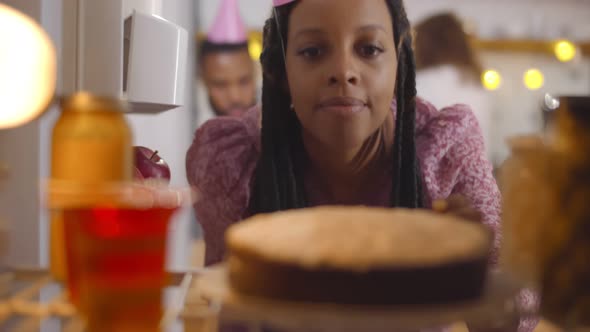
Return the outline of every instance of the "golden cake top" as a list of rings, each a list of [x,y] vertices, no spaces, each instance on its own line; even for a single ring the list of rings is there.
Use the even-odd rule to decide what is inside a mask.
[[[293,210],[269,214],[258,215],[230,227],[226,234],[226,242],[231,255],[246,255],[271,262],[294,265],[310,269],[325,268],[364,271],[378,269],[407,268],[426,266],[433,266],[479,258],[487,255],[490,249],[492,237],[490,232],[483,225],[423,210],[394,209],[359,207],[342,207],[332,206]]]

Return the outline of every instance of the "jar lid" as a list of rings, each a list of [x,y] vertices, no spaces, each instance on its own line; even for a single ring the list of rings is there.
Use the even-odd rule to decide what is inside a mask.
[[[93,95],[93,94],[86,92],[78,92],[71,95],[60,97],[60,105],[63,110],[83,112],[104,111],[116,111],[125,112],[128,108],[127,102],[118,98],[106,96]]]

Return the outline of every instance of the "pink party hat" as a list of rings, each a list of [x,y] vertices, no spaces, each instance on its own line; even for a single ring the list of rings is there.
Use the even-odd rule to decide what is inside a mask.
[[[210,42],[217,44],[239,44],[247,42],[246,28],[240,15],[237,0],[223,0],[216,18],[208,34],[207,39]]]
[[[274,7],[278,7],[292,2],[296,0],[273,0],[273,3]]]

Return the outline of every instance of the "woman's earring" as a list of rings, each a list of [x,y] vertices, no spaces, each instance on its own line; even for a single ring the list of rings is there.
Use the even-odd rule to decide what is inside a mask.
[[[294,106],[291,102],[290,106],[290,110],[293,111],[294,111]]]

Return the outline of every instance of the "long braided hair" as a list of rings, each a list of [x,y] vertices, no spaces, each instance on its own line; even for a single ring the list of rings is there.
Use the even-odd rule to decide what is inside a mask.
[[[295,113],[290,109],[291,99],[288,89],[283,47],[287,46],[287,30],[290,14],[299,1],[276,8],[271,18],[266,21],[263,34],[263,51],[261,55],[261,62],[263,71],[261,151],[251,188],[249,213],[254,214],[306,207],[308,203],[306,198],[303,179],[302,159],[305,155],[301,133],[301,125]],[[395,91],[397,106],[392,165],[392,180],[391,207],[417,208],[423,207],[422,182],[416,154],[415,137],[416,98],[415,65],[410,27],[402,0],[385,0],[392,18],[395,43],[398,49],[398,67]]]

